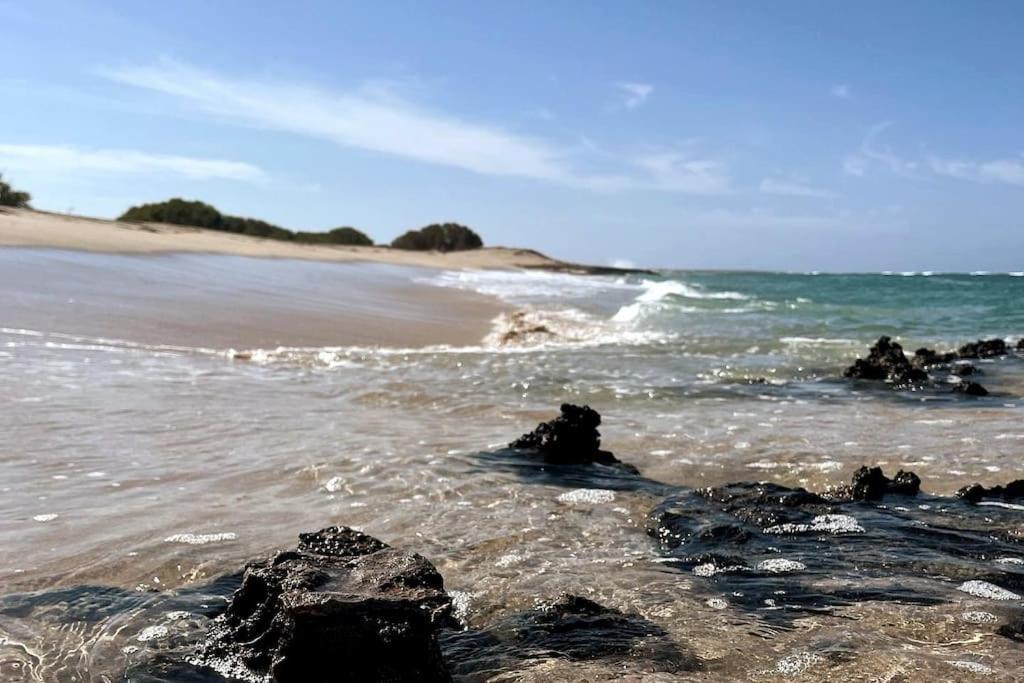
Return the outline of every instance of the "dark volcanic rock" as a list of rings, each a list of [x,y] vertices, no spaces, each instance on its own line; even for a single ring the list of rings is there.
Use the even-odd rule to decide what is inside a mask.
[[[1015,348],[1019,351],[1024,351],[1024,338],[1022,338],[1018,340],[1018,342]]]
[[[877,500],[888,494],[907,495],[917,495],[920,490],[920,478],[912,472],[899,470],[893,480],[886,477],[880,467],[869,468],[863,465],[853,475],[849,490],[852,499],[864,501],[869,500]]]
[[[961,382],[954,385],[953,392],[970,396],[987,396],[990,392],[981,385],[972,381],[968,381],[966,382]]]
[[[647,672],[680,673],[698,668],[699,661],[670,639],[662,628],[638,615],[624,613],[580,596],[566,594],[553,601],[539,601],[534,609],[505,616],[489,624],[486,631],[471,631],[445,634],[444,648],[454,673],[461,679],[477,680],[477,675],[498,669],[521,669],[525,663],[545,659],[562,659],[574,661],[600,661],[617,670],[628,668],[630,673]]]
[[[450,681],[436,641],[438,627],[452,624],[450,599],[444,591],[442,577],[428,560],[416,554],[396,550],[369,536],[347,528],[332,527],[312,534],[302,534],[299,549],[280,553],[265,561],[248,565],[239,588],[232,597],[226,612],[213,621],[197,661],[211,666],[226,662],[278,681]]]
[[[1024,615],[1016,615],[1011,617],[996,630],[998,634],[1016,641],[1024,642]]]
[[[510,448],[534,451],[543,457],[545,461],[555,464],[586,464],[597,463],[627,469],[638,474],[636,468],[620,461],[610,452],[600,449],[600,434],[597,428],[601,422],[600,414],[588,406],[578,406],[566,403],[560,406],[561,413],[558,417],[540,424],[531,432],[525,434],[509,444]]]
[[[958,353],[961,358],[987,358],[1005,355],[1008,351],[1008,347],[1003,339],[993,338],[995,339],[981,340],[965,344],[958,349]]]
[[[989,487],[985,487],[977,483],[964,487],[957,491],[956,496],[973,504],[985,499],[1010,500],[1024,498],[1024,478],[1010,482],[1005,487],[1000,485]]]
[[[966,363],[959,363],[951,367],[951,374],[962,377],[969,376],[973,376],[978,374],[982,374],[980,370],[973,365]]]
[[[911,386],[927,381],[929,377],[925,371],[913,365],[906,357],[901,346],[886,336],[882,336],[870,350],[869,355],[866,359],[858,359],[844,371],[844,376],[848,378],[872,380],[884,380],[899,388]]]
[[[959,358],[956,352],[951,352],[939,353],[932,349],[924,348],[917,349],[911,362],[914,366],[923,369],[932,366],[946,364],[950,363]]]
[[[753,610],[765,619],[786,621],[794,614],[871,600],[932,604],[957,597],[956,586],[968,580],[986,581],[1016,592],[1024,585],[1024,571],[1008,564],[993,572],[992,557],[1019,555],[1019,511],[994,507],[977,508],[954,499],[941,499],[919,493],[920,478],[903,470],[890,479],[878,468],[862,467],[855,473],[850,486],[823,496],[801,489],[766,483],[745,483],[676,492],[650,511],[647,520],[647,533],[656,539],[668,565],[700,578],[708,589],[735,605]],[[1024,480],[1007,486],[961,495],[968,500],[989,496],[1024,495]],[[891,499],[897,495],[917,495],[922,505],[906,505]]]

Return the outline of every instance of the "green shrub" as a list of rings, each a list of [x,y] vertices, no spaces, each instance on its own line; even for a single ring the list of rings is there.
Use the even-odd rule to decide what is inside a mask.
[[[158,222],[217,230],[263,238],[316,244],[373,245],[372,240],[361,231],[348,227],[337,228],[328,232],[296,232],[256,219],[221,214],[214,206],[201,202],[174,198],[167,201],[132,207],[121,216],[119,220],[135,222]]]
[[[294,236],[295,241],[304,243],[361,246],[372,246],[373,242],[366,234],[352,227],[341,227],[325,232],[297,232]]]
[[[140,222],[155,222],[221,230],[227,229],[224,225],[224,217],[213,206],[197,201],[189,201],[178,198],[174,198],[164,202],[145,204],[129,208],[118,220]]]
[[[456,223],[430,224],[419,230],[411,230],[396,238],[391,244],[392,248],[411,250],[432,250],[444,252],[482,248],[483,240],[472,229]]]
[[[4,206],[20,208],[28,208],[31,197],[29,193],[15,190],[8,183],[3,181],[2,173],[0,176],[0,206]]]

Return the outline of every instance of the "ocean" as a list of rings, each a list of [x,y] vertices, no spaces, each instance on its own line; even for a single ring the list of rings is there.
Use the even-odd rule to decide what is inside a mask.
[[[986,508],[1001,534],[991,550],[949,559],[947,549],[967,538],[919,541],[931,554],[917,563],[905,562],[918,546],[901,544],[913,530],[936,525],[938,511],[961,514],[952,493],[970,483],[1001,484],[1024,476],[1024,359],[1018,354],[974,361],[988,397],[956,395],[950,383],[909,391],[841,377],[844,368],[886,334],[912,352],[921,345],[946,350],[980,338],[1002,337],[1014,345],[1024,332],[1024,273],[900,273],[852,274],[682,271],[596,276],[541,272],[395,270],[371,272],[382,281],[497,298],[503,311],[478,342],[405,345],[230,346],[197,336],[193,344],[132,334],[131,321],[146,314],[128,308],[119,329],[77,330],[77,317],[56,315],[0,321],[0,380],[4,387],[0,461],[0,677],[4,680],[111,680],[183,653],[202,630],[211,605],[223,604],[231,582],[217,583],[252,559],[294,544],[296,534],[334,524],[353,526],[434,561],[471,629],[498,615],[571,590],[652,621],[702,663],[686,680],[961,680],[1019,680],[1024,651],[992,626],[1019,612],[1024,514],[1012,506]],[[649,513],[671,495],[728,483],[763,481],[820,492],[845,483],[861,465],[915,471],[927,498],[855,509],[846,528],[873,540],[870,549],[839,538],[829,550],[782,541],[747,561],[771,568],[771,581],[747,583],[689,566],[649,536]],[[587,476],[535,476],[494,457],[509,441],[555,415],[561,402],[590,405],[601,413],[603,446],[639,469],[651,486]],[[571,671],[601,681],[626,674],[593,660],[574,669],[540,656],[494,674],[502,680],[568,680]],[[154,260],[174,279],[241,272],[234,256],[129,257]],[[332,311],[320,276],[289,279],[287,306]],[[289,262],[246,260],[246,282],[273,283]],[[957,588],[974,577],[1011,591],[1007,601]],[[75,293],[56,292],[50,302],[7,297],[4,309],[23,312]],[[123,269],[114,256],[79,256],[88,267]],[[38,282],[61,276],[40,256]],[[814,585],[814,600],[798,598],[796,585]],[[146,285],[136,283],[139,311],[147,307]],[[843,601],[823,586],[838,582],[847,588]],[[334,296],[345,297],[343,283],[331,281]],[[644,680],[677,680],[657,671]]]

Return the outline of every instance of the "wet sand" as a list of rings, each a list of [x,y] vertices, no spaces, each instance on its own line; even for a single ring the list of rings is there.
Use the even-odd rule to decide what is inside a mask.
[[[473,345],[489,332],[492,321],[504,308],[491,297],[416,283],[430,271],[378,263],[331,263],[278,259],[272,260],[210,254],[97,254],[47,249],[0,249],[0,308],[3,312],[2,326],[132,341],[140,344],[223,349],[340,346],[421,347],[431,345]]]

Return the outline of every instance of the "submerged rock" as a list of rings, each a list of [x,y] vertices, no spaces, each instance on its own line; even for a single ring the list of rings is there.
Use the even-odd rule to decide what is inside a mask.
[[[444,649],[452,664],[453,673],[461,679],[477,680],[477,676],[498,669],[521,669],[525,663],[541,660],[595,661],[604,663],[609,670],[627,670],[631,673],[654,672],[681,673],[699,667],[699,661],[673,641],[661,627],[636,614],[628,614],[577,595],[566,594],[553,601],[539,601],[533,609],[508,615],[492,621],[484,630],[445,634]]]
[[[900,344],[893,341],[889,336],[883,336],[871,347],[868,357],[864,359],[858,359],[844,371],[844,377],[857,379],[876,380],[884,380],[898,387],[905,387],[924,382],[928,380],[928,375],[925,371],[913,365],[907,358]]]
[[[539,424],[533,431],[523,435],[509,444],[509,448],[533,451],[552,464],[590,464],[595,463],[613,466],[639,474],[636,468],[620,461],[611,452],[600,449],[600,432],[596,429],[601,423],[601,417],[599,413],[588,406],[581,406],[565,403],[560,406],[561,414],[552,420]]]
[[[1006,355],[1008,351],[1007,343],[1002,339],[994,338],[986,340],[980,340],[962,345],[958,350],[958,354],[960,358],[988,358]]]
[[[197,661],[215,669],[237,668],[278,681],[352,680],[357,681],[450,681],[435,635],[439,627],[452,624],[451,602],[443,587],[443,579],[431,563],[420,555],[390,548],[379,540],[348,528],[331,527],[315,533],[301,535],[298,550],[281,552],[265,561],[249,564],[224,614],[213,621]]]
[[[934,604],[953,597],[956,586],[985,582],[1019,595],[1024,589],[1024,568],[1006,562],[993,569],[992,557],[1019,555],[1019,511],[987,506],[983,511],[950,499],[941,499],[919,493],[921,480],[911,472],[901,471],[889,479],[880,468],[862,467],[855,472],[849,486],[823,495],[770,483],[739,483],[674,493],[648,513],[647,532],[657,541],[666,564],[703,580],[709,589],[738,606],[754,610],[768,620],[786,620],[796,613],[867,601],[895,601],[918,604]],[[983,489],[987,495],[1024,494],[1023,480],[1005,488]],[[906,496],[919,496],[915,505],[902,504]]]
[[[970,503],[976,503],[986,499],[993,500],[1011,500],[1024,498],[1024,479],[1020,479],[1011,482],[1005,486],[998,485],[991,487],[985,487],[978,483],[971,484],[958,490],[956,496]]]
[[[939,353],[932,349],[924,348],[920,348],[915,351],[915,354],[911,361],[914,366],[922,369],[933,366],[947,364],[957,360],[958,356],[956,352],[952,352]]]
[[[972,381],[968,381],[966,382],[961,382],[954,385],[953,392],[970,396],[987,396],[990,392],[981,385]]]

